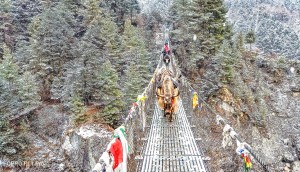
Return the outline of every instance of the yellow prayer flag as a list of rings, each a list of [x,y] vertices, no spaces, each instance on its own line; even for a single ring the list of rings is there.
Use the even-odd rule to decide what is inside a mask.
[[[193,97],[193,109],[195,109],[198,105],[198,96],[196,92],[194,92]]]
[[[146,97],[147,96],[141,95],[139,95],[137,99],[137,101],[145,101]]]

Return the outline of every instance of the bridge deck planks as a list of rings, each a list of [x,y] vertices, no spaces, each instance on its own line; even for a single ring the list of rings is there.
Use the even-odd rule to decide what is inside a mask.
[[[185,113],[181,99],[179,102],[179,112],[175,116],[174,122],[169,122],[167,118],[163,117],[163,112],[159,109],[157,103],[155,109],[150,128],[147,141],[144,146],[145,146],[143,154],[143,161],[141,161],[137,170],[143,172],[206,172],[202,156],[198,148],[195,140],[188,120]]]

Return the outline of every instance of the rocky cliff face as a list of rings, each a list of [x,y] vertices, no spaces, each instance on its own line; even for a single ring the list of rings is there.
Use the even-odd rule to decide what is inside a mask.
[[[208,101],[218,114],[220,114],[237,132],[241,138],[251,145],[256,152],[272,169],[272,171],[299,171],[300,156],[299,151],[300,147],[299,143],[300,139],[300,117],[299,113],[300,109],[300,97],[299,93],[300,75],[300,61],[288,61],[282,58],[274,58],[262,57],[254,54],[250,55],[244,54],[244,59],[239,63],[240,67],[235,70],[235,75],[232,85],[228,86],[222,86],[216,89],[210,86],[208,82],[203,82],[202,88],[211,88],[204,91],[203,95],[212,92],[208,97]],[[240,171],[243,167],[243,162],[235,152],[236,146],[230,147],[222,148],[222,137],[223,128],[217,125],[215,115],[204,108],[198,115],[195,121],[198,127],[195,134],[202,139],[204,154],[212,159],[207,162],[211,171]],[[206,71],[205,75],[213,80],[216,75],[215,69],[211,68]],[[254,171],[262,171],[261,166],[253,159]]]
[[[29,143],[31,143],[27,150],[23,153],[21,157],[16,158],[16,154],[9,157],[1,157],[1,166],[5,169],[10,170],[8,169],[27,171],[33,172],[52,171],[90,171],[96,163],[101,154],[104,152],[108,143],[111,139],[111,133],[104,126],[95,124],[87,124],[74,128],[70,127],[69,120],[70,122],[70,116],[61,112],[59,105],[47,105],[42,108],[30,117],[29,115],[28,124],[30,125],[26,134]]]

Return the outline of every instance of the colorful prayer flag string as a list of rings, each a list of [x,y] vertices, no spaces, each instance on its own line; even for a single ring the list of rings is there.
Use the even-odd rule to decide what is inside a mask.
[[[137,101],[145,101],[146,97],[147,96],[141,95],[140,94],[137,98]]]
[[[243,158],[244,164],[244,170],[245,172],[249,172],[252,167],[252,165],[249,151],[247,149],[246,150],[244,145],[248,143],[240,143],[237,139],[237,143],[238,149],[237,147],[236,152]]]
[[[252,169],[252,164],[250,159],[250,155],[246,154],[243,153],[242,156],[244,158],[245,168],[245,172],[249,172],[250,170],[251,167]]]

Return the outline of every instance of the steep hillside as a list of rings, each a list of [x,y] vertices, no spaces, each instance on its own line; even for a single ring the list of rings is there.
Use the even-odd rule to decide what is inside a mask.
[[[161,44],[165,41],[161,34],[166,28],[170,29],[172,57],[176,57],[182,73],[189,81],[202,98],[235,129],[240,135],[274,171],[300,172],[300,26],[300,0],[225,0],[225,6],[223,0],[166,0],[101,0],[48,0],[44,1],[30,0],[0,0],[0,161],[0,170],[55,171],[90,171],[110,140],[113,127],[119,126],[130,107],[147,84],[161,54]],[[204,107],[195,110],[192,123],[195,136],[201,139],[201,147],[206,157],[208,168],[213,172],[241,171],[243,167],[242,159],[235,152],[236,146],[222,148],[222,128],[216,124],[215,115]],[[263,171],[257,162],[253,161],[253,171]]]
[[[230,0],[225,0],[225,3],[228,8],[227,18],[233,26],[235,32],[239,32],[246,33],[254,29],[257,38],[256,47],[259,48],[262,52],[267,54],[271,53],[275,53],[282,56],[290,58],[299,59],[300,57],[300,51],[299,40],[300,32],[299,28],[300,20],[300,16],[299,12],[300,6],[299,1],[295,0],[249,0],[242,1]]]
[[[216,86],[212,86],[211,81],[217,80],[216,69],[210,66],[204,75],[206,78],[202,78],[199,90],[202,90],[202,96],[208,96],[206,100],[217,113],[227,120],[228,123],[233,126],[241,138],[251,145],[258,155],[271,167],[272,171],[291,171],[296,172],[299,170],[300,158],[299,152],[300,148],[300,137],[299,132],[300,128],[299,124],[300,120],[299,111],[300,113],[300,90],[299,86],[300,78],[300,61],[288,61],[284,59],[269,58],[248,52],[245,52],[242,59],[239,59],[238,65],[233,69],[234,76],[230,84]],[[199,118],[195,122],[198,127],[195,134],[201,137],[205,154],[211,158],[208,164],[212,171],[241,171],[243,167],[240,159],[235,153],[236,146],[226,147],[225,150],[222,146],[223,135],[222,134],[223,128],[217,125],[215,115],[204,106],[203,110],[197,113]],[[264,171],[257,161],[253,160],[253,171]]]

